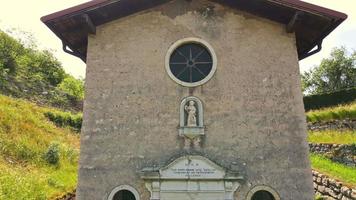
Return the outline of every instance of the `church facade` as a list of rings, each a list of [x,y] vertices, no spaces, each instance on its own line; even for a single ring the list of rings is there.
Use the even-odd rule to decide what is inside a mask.
[[[78,200],[272,200],[310,200],[314,198],[311,169],[308,157],[308,146],[298,61],[313,53],[307,39],[318,34],[300,35],[310,31],[303,20],[315,20],[315,24],[333,29],[347,17],[341,13],[321,9],[321,13],[340,20],[330,27],[308,10],[311,4],[299,3],[302,8],[281,3],[253,4],[247,6],[203,0],[175,0],[162,2],[139,9],[139,3],[124,5],[126,1],[94,1],[61,13],[55,13],[42,19],[63,41],[64,50],[86,61],[87,67],[85,88],[84,119],[82,132],[77,195]],[[68,19],[78,23],[79,32],[85,30],[85,50],[77,45],[78,35],[66,35],[65,30],[70,30]],[[273,11],[280,9],[280,13],[292,10],[292,14],[284,24],[273,17],[284,19],[284,15],[273,16]],[[117,9],[123,13],[131,11],[128,15],[120,14]],[[118,16],[110,18],[116,11]],[[319,42],[312,45],[319,47]],[[320,33],[322,38],[327,35]]]

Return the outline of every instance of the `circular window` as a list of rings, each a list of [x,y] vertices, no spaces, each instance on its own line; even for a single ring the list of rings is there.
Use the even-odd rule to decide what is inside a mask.
[[[212,48],[209,44],[202,40],[197,38],[187,38],[178,41],[172,45],[168,51],[166,58],[166,69],[170,77],[179,84],[188,87],[194,87],[205,83],[212,77],[216,70],[216,56]]]

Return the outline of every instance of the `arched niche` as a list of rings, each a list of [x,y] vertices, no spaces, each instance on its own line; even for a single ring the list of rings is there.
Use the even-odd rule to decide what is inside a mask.
[[[180,122],[179,135],[181,136],[185,136],[192,139],[198,136],[203,135],[204,135],[203,110],[203,106],[201,101],[198,97],[190,96],[185,98],[181,101],[180,108]],[[195,121],[194,119],[195,116]]]

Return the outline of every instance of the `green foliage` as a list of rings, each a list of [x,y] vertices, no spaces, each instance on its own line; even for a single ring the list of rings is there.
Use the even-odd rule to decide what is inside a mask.
[[[350,56],[346,50],[343,46],[342,48],[335,48],[332,52],[329,58],[323,59],[320,65],[314,68],[309,71],[302,74],[302,83],[303,91],[309,94],[321,94],[330,92],[339,91],[344,89],[351,88],[356,86],[356,52],[353,52]]]
[[[77,100],[83,100],[84,98],[84,81],[79,79],[75,79],[75,78],[71,76],[67,76],[59,85],[59,87],[60,89],[68,94],[73,96],[77,98]]]
[[[66,75],[64,70],[62,67],[60,62],[48,51],[38,51],[31,49],[26,49],[26,53],[17,60],[19,67],[22,67],[27,74],[28,78],[43,82],[48,84],[51,86],[56,86],[63,81]]]
[[[25,49],[22,44],[21,44],[13,38],[1,31],[0,32],[0,71],[5,71],[5,69],[8,73],[13,74],[16,72],[16,59],[18,58],[24,53]]]
[[[45,115],[47,118],[58,126],[61,127],[70,127],[74,130],[78,132],[80,132],[82,124],[82,114],[73,114],[69,112],[54,112],[48,111],[50,112],[46,112]]]
[[[356,119],[356,103],[351,103],[353,104],[345,105],[341,105],[336,107],[326,108],[319,110],[313,110],[306,113],[306,117],[308,122],[312,122],[331,121],[337,119],[339,120],[348,118],[349,119]]]
[[[351,186],[356,186],[356,171],[354,167],[352,167],[346,166],[342,164],[336,163],[322,156],[314,154],[311,154],[310,157],[312,168],[316,170],[337,180],[341,181],[345,184]]]
[[[52,165],[57,165],[59,164],[60,156],[60,151],[59,144],[57,143],[51,143],[49,147],[48,148],[48,149],[44,155],[44,158],[47,162],[48,163]]]
[[[80,102],[83,98],[82,86],[83,81],[74,79],[71,75],[66,74],[60,62],[48,51],[43,51],[37,50],[35,45],[28,45],[26,46],[6,33],[0,30],[0,93],[10,96],[27,99],[38,103],[42,105],[44,104],[54,106],[70,110],[81,110],[81,104]],[[61,83],[66,80],[66,82],[62,84]]]
[[[305,110],[308,111],[314,109],[318,109],[326,107],[335,106],[342,104],[350,103],[354,101],[356,101],[356,87],[348,89],[330,93],[321,94],[306,96],[303,98]]]
[[[23,199],[27,199],[46,200],[72,191],[76,187],[77,179],[77,166],[79,151],[79,135],[67,128],[58,128],[44,116],[46,112],[60,113],[62,111],[48,108],[39,107],[32,103],[27,102],[23,100],[14,99],[0,95],[0,199],[14,200]]]
[[[322,196],[318,195],[316,195],[315,198],[315,200],[324,200],[324,198]]]
[[[356,130],[350,131],[344,131],[330,130],[327,130],[323,131],[309,131],[308,134],[308,141],[311,143],[319,143],[338,144],[356,144]]]

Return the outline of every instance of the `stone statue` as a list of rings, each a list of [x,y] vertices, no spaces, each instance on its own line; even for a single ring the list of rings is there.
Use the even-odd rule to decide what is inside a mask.
[[[187,118],[187,126],[190,127],[196,127],[197,125],[196,112],[197,110],[195,106],[195,102],[191,100],[190,102],[189,100],[189,105],[185,105],[185,107],[184,108],[188,115]]]

